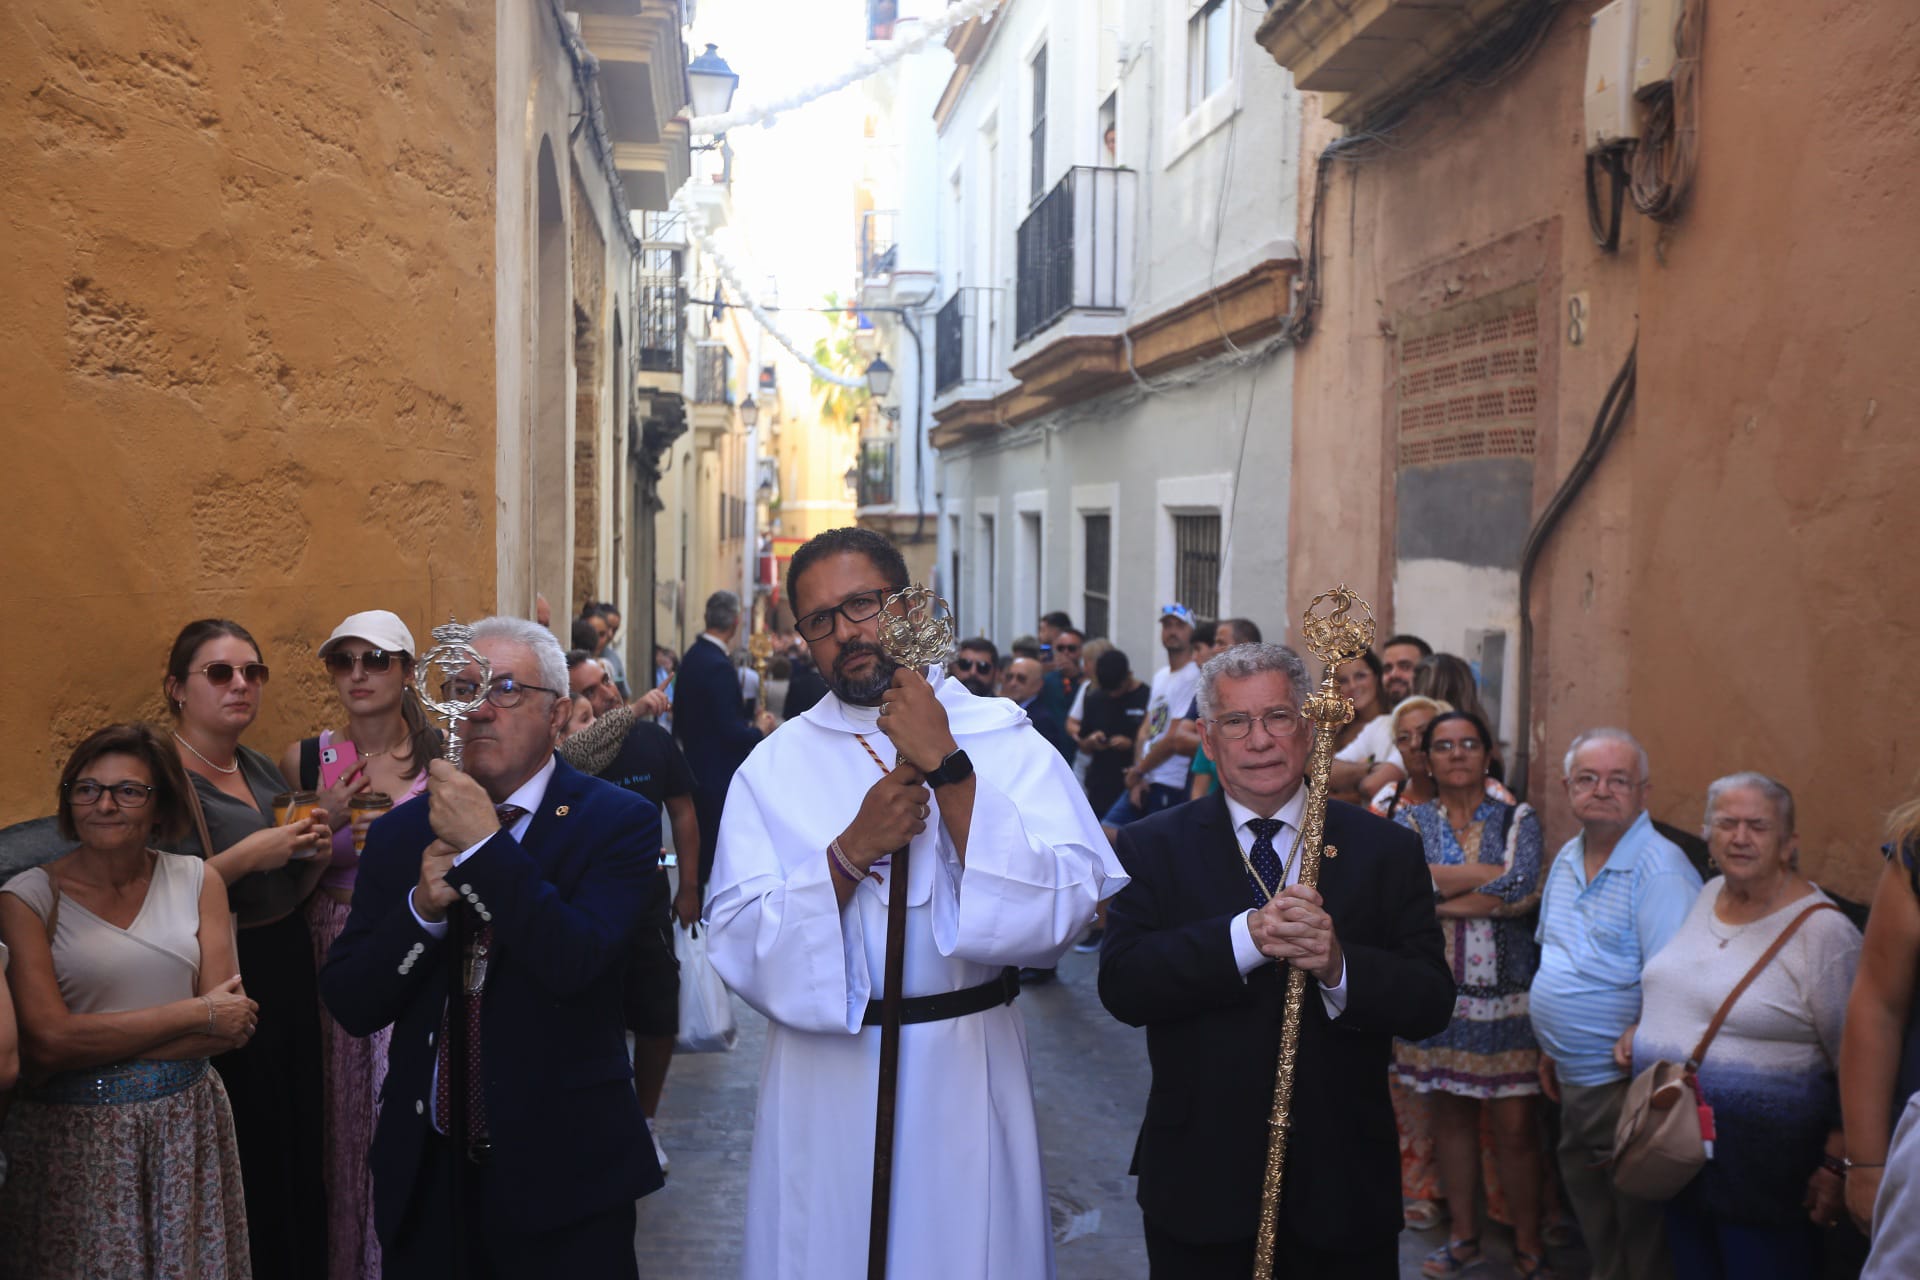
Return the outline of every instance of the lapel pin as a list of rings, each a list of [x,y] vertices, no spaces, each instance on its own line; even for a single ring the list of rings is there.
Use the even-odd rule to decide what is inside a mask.
[[[1326,845],[1323,851],[1323,857],[1330,859],[1338,857],[1338,852],[1336,847],[1331,845]]]
[[[568,815],[570,811],[570,807],[564,804],[557,807],[554,814],[559,817],[564,817]]]

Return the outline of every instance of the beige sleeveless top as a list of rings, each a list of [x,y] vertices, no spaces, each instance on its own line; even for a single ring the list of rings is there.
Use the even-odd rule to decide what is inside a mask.
[[[51,951],[60,993],[70,1013],[97,1014],[143,1009],[195,996],[199,964],[199,901],[206,864],[196,857],[159,853],[156,860],[147,896],[131,925],[123,930],[101,919],[67,893],[61,893]],[[0,890],[17,896],[45,922],[53,907],[55,895],[45,868],[35,867],[12,878]]]

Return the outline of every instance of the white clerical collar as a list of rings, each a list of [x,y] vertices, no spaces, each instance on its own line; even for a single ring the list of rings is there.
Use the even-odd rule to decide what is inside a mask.
[[[501,803],[517,807],[530,815],[538,811],[556,769],[558,758],[557,754],[549,756],[541,768]]]
[[[1293,830],[1300,831],[1307,797],[1307,787],[1304,778],[1294,795],[1271,816]],[[1231,794],[1223,793],[1234,828],[1238,830],[1261,815],[1237,801]]]

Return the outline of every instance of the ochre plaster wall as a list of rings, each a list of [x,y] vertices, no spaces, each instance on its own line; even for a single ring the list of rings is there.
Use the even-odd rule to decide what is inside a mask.
[[[58,766],[78,738],[110,719],[163,715],[159,684],[167,646],[182,622],[207,614],[234,616],[255,632],[275,673],[249,743],[271,753],[332,717],[333,695],[311,651],[345,613],[380,606],[400,612],[424,644],[433,620],[483,610],[493,598],[493,7],[425,1],[400,8],[301,0],[241,9],[145,2],[20,0],[0,17],[0,386],[6,387],[7,539],[0,561],[0,653],[12,675],[0,687],[0,716],[13,742],[0,775],[0,822],[52,811]]]
[[[1539,260],[1543,405],[1532,502],[1538,513],[1582,450],[1604,392],[1639,333],[1639,396],[1623,430],[1558,529],[1535,582],[1532,800],[1543,808],[1550,844],[1575,833],[1559,782],[1560,758],[1573,734],[1598,723],[1625,724],[1652,752],[1656,816],[1697,828],[1707,781],[1743,767],[1774,772],[1798,791],[1806,868],[1836,888],[1864,895],[1875,871],[1874,836],[1888,807],[1913,789],[1920,756],[1905,723],[1900,670],[1920,631],[1911,495],[1920,476],[1914,350],[1920,331],[1911,270],[1920,210],[1908,176],[1920,158],[1913,21],[1863,0],[1823,17],[1797,12],[1747,24],[1709,24],[1705,43],[1699,176],[1691,209],[1668,231],[1628,211],[1618,255],[1601,254],[1586,227],[1580,137],[1588,4],[1563,14],[1531,61],[1494,87],[1448,91],[1418,107],[1385,153],[1332,167],[1321,238],[1324,304],[1297,364],[1291,570],[1302,597],[1343,578],[1369,597],[1391,629],[1394,428],[1388,418],[1393,315],[1494,290],[1524,257]],[[1311,208],[1312,159],[1332,135],[1309,100],[1301,210]],[[1590,316],[1579,346],[1567,339],[1566,302],[1582,293]]]

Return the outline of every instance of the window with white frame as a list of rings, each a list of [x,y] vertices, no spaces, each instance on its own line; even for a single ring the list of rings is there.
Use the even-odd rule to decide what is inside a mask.
[[[1083,588],[1081,612],[1085,628],[1084,634],[1089,637],[1111,637],[1111,544],[1112,521],[1111,512],[1083,512]]]
[[[1232,41],[1233,11],[1227,0],[1205,0],[1190,16],[1187,23],[1188,70],[1186,108],[1188,112],[1196,111],[1207,98],[1227,85],[1232,73],[1233,46]]]
[[[1039,510],[1023,509],[1019,513],[1016,583],[1016,625],[1023,628],[1039,618],[1045,608],[1043,601],[1045,563],[1043,515]]]
[[[979,518],[977,551],[975,561],[974,576],[979,585],[979,601],[977,617],[982,626],[981,633],[997,640],[993,586],[993,572],[995,556],[995,516],[982,513]]]
[[[1197,617],[1215,619],[1219,617],[1219,598],[1221,539],[1221,519],[1219,513],[1205,514],[1174,514],[1173,519],[1174,547],[1174,585],[1175,599],[1189,608]]]
[[[1036,52],[1030,63],[1031,108],[1030,147],[1030,203],[1037,203],[1045,192],[1046,164],[1046,129],[1048,62],[1048,48],[1043,44]]]

